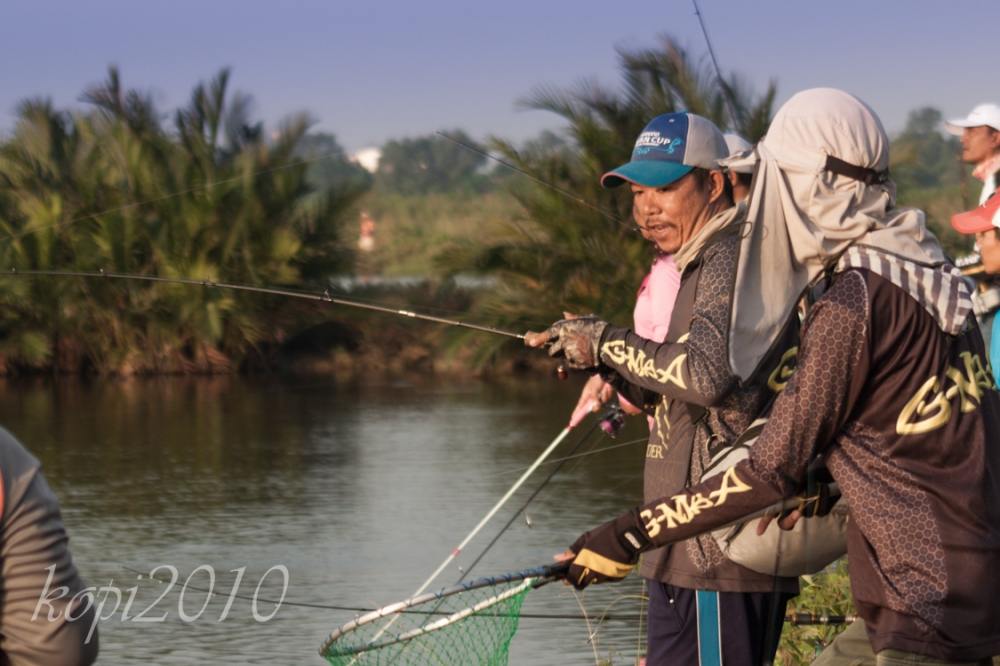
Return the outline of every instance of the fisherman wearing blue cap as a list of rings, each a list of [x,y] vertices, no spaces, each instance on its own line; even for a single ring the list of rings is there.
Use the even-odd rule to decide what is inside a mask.
[[[562,320],[542,333],[528,333],[525,343],[537,347],[551,342],[550,355],[562,354],[569,346],[597,362],[595,340],[601,342],[601,374],[633,404],[642,406],[654,417],[645,457],[644,494],[646,499],[670,495],[700,480],[717,445],[735,440],[774,396],[766,381],[751,381],[739,386],[727,362],[731,297],[745,207],[733,205],[731,187],[717,161],[730,155],[721,131],[710,121],[692,113],[667,113],[653,119],[638,137],[630,161],[602,176],[604,187],[628,186],[645,233],[662,251],[673,254],[682,277],[665,342],[661,344],[591,317]],[[646,553],[638,570],[649,583],[649,608],[647,664],[710,664],[712,655],[731,665],[756,665],[774,659],[786,603],[798,590],[796,578],[774,578],[771,572],[754,571],[728,560],[712,537],[706,535]]]
[[[684,490],[667,492],[582,535],[569,549],[567,579],[577,587],[622,578],[644,554],[730,524],[807,490],[808,472],[822,462],[851,507],[847,533],[848,567],[854,604],[860,619],[821,656],[824,664],[988,665],[1000,651],[1000,441],[1000,394],[988,368],[983,340],[974,322],[970,285],[946,257],[920,210],[897,206],[889,171],[889,138],[876,113],[861,100],[839,89],[817,88],[796,93],[776,114],[766,136],[747,159],[756,169],[745,222],[740,228],[737,268],[729,284],[731,315],[726,321],[729,348],[706,350],[744,382],[749,382],[777,347],[803,293],[815,295],[802,326],[794,373],[770,375],[785,382],[745,460]],[[587,327],[554,326],[555,348],[574,369],[618,367],[620,333],[606,324],[592,320]],[[671,350],[646,346],[625,335],[625,363],[650,380],[698,386],[697,364],[711,362],[694,357],[697,322],[692,319],[686,359],[660,376],[660,355]],[[988,204],[959,225],[992,226],[995,212]],[[866,655],[842,651],[844,636],[863,639]],[[800,506],[823,511],[827,497],[810,492]]]

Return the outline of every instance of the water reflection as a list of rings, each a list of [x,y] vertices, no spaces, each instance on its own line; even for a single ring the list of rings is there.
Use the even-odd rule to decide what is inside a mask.
[[[237,593],[251,595],[267,571],[257,596],[281,597],[283,582],[276,565],[288,569],[287,600],[324,605],[375,606],[407,596],[427,576],[562,428],[578,386],[551,382],[462,383],[404,382],[354,387],[311,381],[219,379],[164,379],[84,384],[71,381],[0,385],[0,422],[22,440],[43,462],[49,481],[61,497],[77,563],[90,584],[137,589],[133,611],[152,606],[145,618],[165,616],[162,622],[122,621],[121,610],[102,624],[102,663],[324,663],[314,652],[325,635],[354,613],[284,605],[269,622],[256,622],[252,613],[268,615],[275,607],[234,598],[220,623],[238,576],[242,576]],[[572,461],[528,509],[534,528],[519,520],[477,568],[475,576],[540,565],[584,530],[638,500],[642,445],[636,444]],[[593,663],[586,625],[580,620],[525,619],[512,647],[512,664]],[[598,633],[598,655],[629,664],[639,636],[635,623],[612,623]],[[589,612],[636,613],[637,583],[588,591],[581,601]],[[551,585],[528,596],[525,613],[577,613],[578,601],[567,587]],[[137,574],[158,565],[175,567],[182,582],[196,568],[191,587],[207,587],[214,572],[214,598],[191,589],[183,596]],[[466,551],[468,563],[542,478],[544,468]],[[616,441],[593,439],[603,445],[643,437],[641,422]],[[198,621],[183,622],[180,613],[192,614],[206,604]],[[453,569],[439,580],[441,587],[454,581],[460,573]]]

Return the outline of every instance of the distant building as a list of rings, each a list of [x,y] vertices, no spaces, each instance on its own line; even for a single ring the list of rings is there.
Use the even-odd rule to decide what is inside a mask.
[[[351,156],[351,160],[359,165],[369,172],[374,174],[377,169],[381,156],[381,149],[375,147],[361,148]]]

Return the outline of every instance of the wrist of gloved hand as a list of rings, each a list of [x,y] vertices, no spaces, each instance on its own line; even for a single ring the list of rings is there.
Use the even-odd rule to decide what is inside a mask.
[[[635,567],[641,553],[651,548],[652,544],[642,526],[637,509],[633,509],[613,520],[583,534],[570,548],[575,555],[565,577],[575,588],[583,590],[589,584],[620,580],[627,576]]]
[[[551,325],[547,332],[552,342],[548,350],[549,355],[555,357],[565,357],[566,365],[574,369],[584,370],[594,368],[599,365],[599,348],[602,335],[609,324],[592,315],[561,320]]]

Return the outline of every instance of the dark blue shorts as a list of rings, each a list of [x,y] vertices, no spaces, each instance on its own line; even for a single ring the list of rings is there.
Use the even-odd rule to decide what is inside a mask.
[[[772,663],[778,646],[787,602],[793,595],[772,592],[750,593],[696,591],[649,580],[647,584],[649,592],[647,666],[759,666]]]

